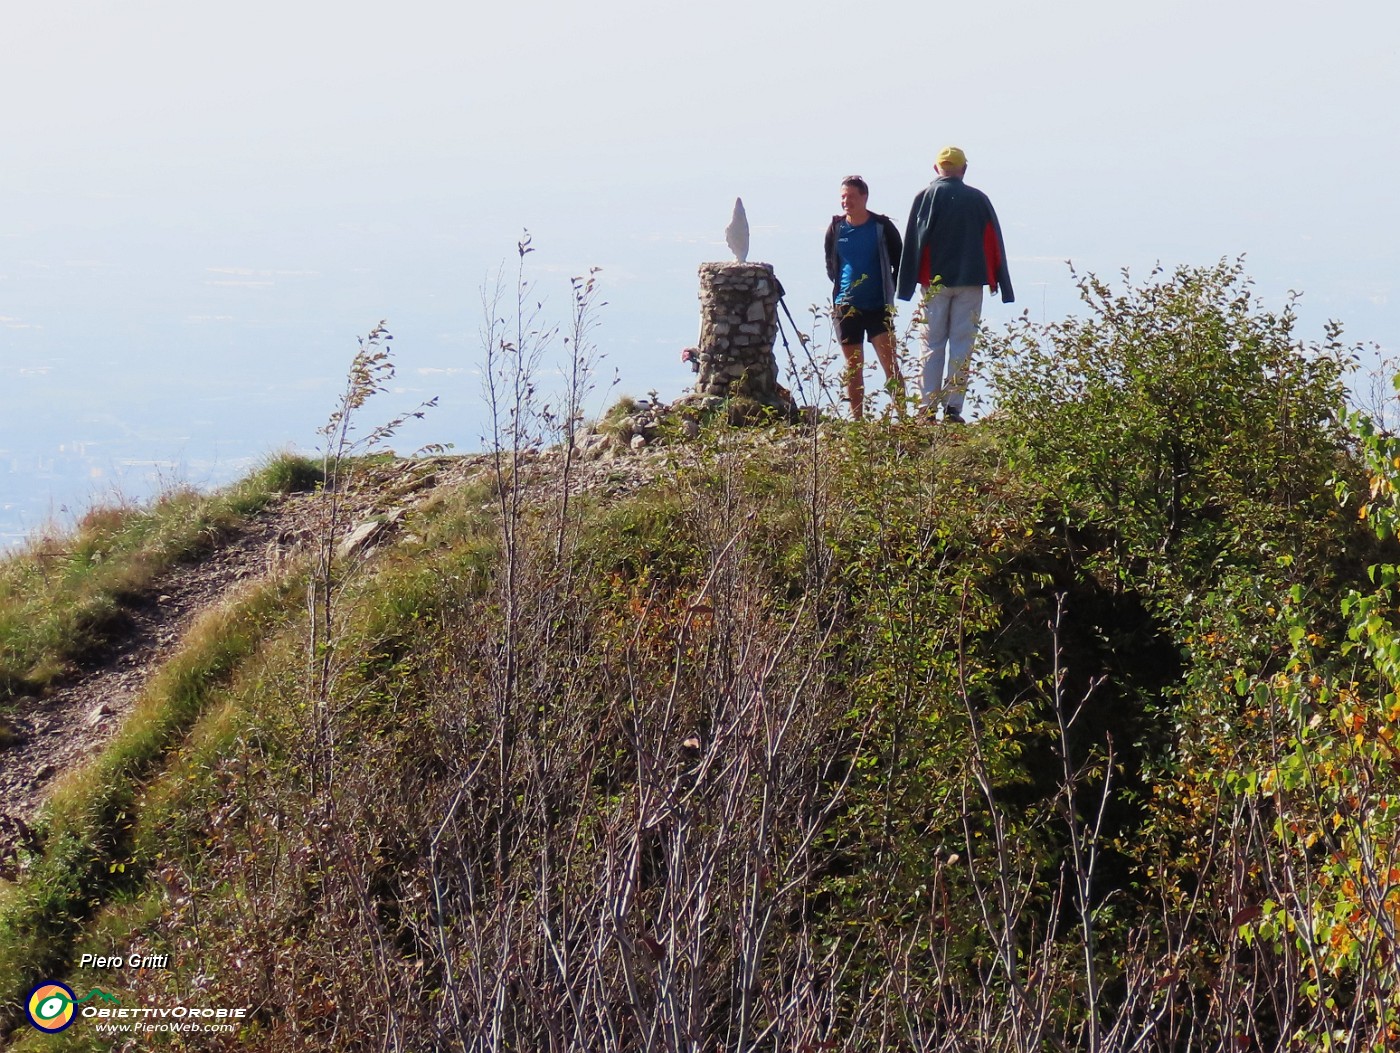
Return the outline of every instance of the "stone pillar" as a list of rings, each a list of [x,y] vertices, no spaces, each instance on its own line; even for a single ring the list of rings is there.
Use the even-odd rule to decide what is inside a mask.
[[[779,391],[773,345],[777,330],[777,309],[780,287],[769,264],[731,261],[704,263],[699,267],[701,312],[699,352],[699,375],[694,392],[703,399],[721,399],[741,396],[787,413],[791,407],[785,392]]]

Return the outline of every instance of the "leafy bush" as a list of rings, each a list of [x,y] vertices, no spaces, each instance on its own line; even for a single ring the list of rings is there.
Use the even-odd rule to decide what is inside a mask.
[[[1238,261],[1214,266],[1153,273],[1146,284],[1116,292],[1092,274],[1075,279],[1090,314],[1044,325],[1025,319],[987,341],[999,426],[1021,455],[1020,468],[1043,486],[1067,523],[1111,537],[1113,570],[1127,582],[1149,587],[1171,579],[1180,592],[1216,578],[1227,564],[1269,569],[1277,556],[1315,548],[1317,524],[1327,522],[1327,481],[1338,468],[1348,355],[1333,324],[1321,345],[1306,346],[1293,335],[1296,319],[1292,301],[1279,313],[1261,308]]]

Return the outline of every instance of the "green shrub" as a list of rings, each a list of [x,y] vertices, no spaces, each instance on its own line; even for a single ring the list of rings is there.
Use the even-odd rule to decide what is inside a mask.
[[[1239,262],[1153,273],[1146,283],[1117,292],[1092,275],[1076,279],[1089,314],[1044,325],[1024,319],[986,341],[999,427],[1011,448],[1020,450],[1019,470],[1038,481],[1065,523],[1110,536],[1114,571],[1139,585],[1174,578],[1183,590],[1218,577],[1223,562],[1269,569],[1276,556],[1312,547],[1319,523],[1326,523],[1328,486],[1344,437],[1338,420],[1346,399],[1343,378],[1350,360],[1334,325],[1321,345],[1304,345],[1294,334],[1296,319],[1292,301],[1279,313],[1262,309]]]

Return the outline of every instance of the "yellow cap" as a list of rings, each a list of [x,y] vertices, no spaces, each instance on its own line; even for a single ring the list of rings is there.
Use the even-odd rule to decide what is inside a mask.
[[[966,156],[962,149],[954,146],[943,147],[936,159],[938,166],[949,166],[959,168],[966,166],[967,162]]]

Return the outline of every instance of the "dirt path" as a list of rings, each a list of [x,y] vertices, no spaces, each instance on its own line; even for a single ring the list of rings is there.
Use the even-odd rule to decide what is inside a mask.
[[[120,728],[153,672],[176,651],[189,625],[201,611],[221,601],[236,587],[267,572],[269,550],[294,521],[296,500],[289,500],[247,520],[242,529],[197,563],[177,565],[155,582],[146,602],[128,608],[132,625],[97,664],[45,698],[21,698],[6,720],[19,734],[22,741],[0,752],[0,856],[4,855],[5,842],[21,835],[58,775],[96,754]]]
[[[20,698],[5,720],[19,734],[19,742],[0,750],[0,878],[14,868],[14,848],[28,841],[28,826],[60,775],[96,755],[121,728],[152,675],[177,651],[187,630],[200,613],[226,599],[241,585],[278,570],[287,551],[316,533],[323,510],[312,495],[290,496],[247,520],[241,529],[196,563],[176,565],[154,583],[145,602],[128,608],[131,625],[95,664],[45,698]],[[398,515],[426,501],[433,490],[451,489],[489,469],[489,458],[479,455],[400,463],[374,471],[351,486],[339,535],[351,535],[367,516]],[[572,493],[595,491],[613,499],[637,490],[666,463],[648,450],[648,455],[579,462],[569,488]],[[534,500],[548,500],[557,487],[557,454],[522,458],[531,470],[525,489]]]
[[[187,630],[200,613],[224,601],[239,587],[279,569],[287,552],[316,532],[323,508],[313,495],[287,496],[245,521],[239,530],[198,561],[174,566],[153,584],[144,602],[127,607],[130,626],[105,652],[102,658],[44,698],[21,698],[6,715],[6,724],[19,734],[19,742],[0,750],[0,877],[16,844],[25,842],[28,826],[60,775],[96,755],[121,728],[152,675],[178,650]],[[438,480],[431,475],[415,485],[433,466],[410,463],[385,469],[353,486],[343,509],[343,532],[352,531],[361,518],[402,495],[406,487],[424,491]]]

